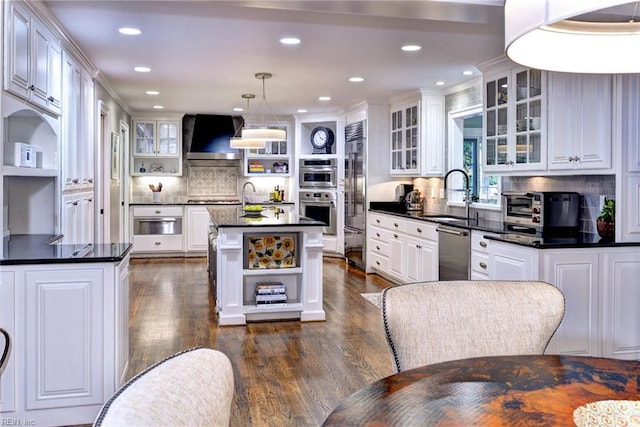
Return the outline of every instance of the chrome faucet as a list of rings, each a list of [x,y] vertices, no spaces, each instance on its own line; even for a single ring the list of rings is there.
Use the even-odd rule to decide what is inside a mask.
[[[250,185],[254,193],[255,193],[256,190],[254,185],[252,182],[248,181],[244,183],[242,189],[242,206],[243,208],[246,206],[247,202],[245,193],[247,185]]]
[[[447,187],[447,179],[451,173],[456,172],[460,173],[464,176],[465,184],[465,188],[461,191],[464,191],[465,195],[465,215],[467,219],[471,219],[470,212],[470,206],[472,197],[471,196],[470,179],[468,174],[462,169],[452,169],[447,172],[444,178],[444,189],[446,193]],[[477,211],[476,214],[477,217]]]

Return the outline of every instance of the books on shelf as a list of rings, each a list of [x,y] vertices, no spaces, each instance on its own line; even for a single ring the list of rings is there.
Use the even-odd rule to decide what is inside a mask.
[[[255,295],[256,305],[260,306],[267,305],[272,307],[276,304],[280,306],[287,303],[286,286],[281,282],[256,282]]]

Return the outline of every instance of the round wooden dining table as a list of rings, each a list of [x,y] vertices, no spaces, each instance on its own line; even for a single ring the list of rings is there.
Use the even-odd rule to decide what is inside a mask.
[[[573,411],[585,403],[602,400],[640,400],[640,362],[601,358],[549,355],[484,357],[452,361],[420,367],[390,376],[373,383],[351,395],[328,416],[323,426],[366,426],[370,427],[401,426],[573,426]]]

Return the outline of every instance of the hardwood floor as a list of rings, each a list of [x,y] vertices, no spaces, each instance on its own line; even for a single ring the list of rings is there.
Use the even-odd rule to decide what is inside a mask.
[[[324,258],[324,307],[327,319],[323,322],[282,321],[235,326],[218,327],[208,284],[204,258],[190,259],[137,259],[132,261],[130,288],[130,360],[129,377],[150,365],[178,351],[196,346],[207,346],[224,352],[231,360],[235,374],[235,393],[231,421],[231,426],[318,426],[343,399],[369,383],[392,374],[392,360],[383,333],[380,311],[358,294],[365,292],[378,292],[391,284],[375,275],[367,275],[336,258]]]

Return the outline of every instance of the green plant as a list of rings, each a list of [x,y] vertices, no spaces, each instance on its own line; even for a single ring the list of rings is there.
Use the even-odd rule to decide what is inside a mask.
[[[600,215],[597,219],[602,221],[614,223],[615,219],[615,200],[609,199],[605,199],[605,202],[602,208]]]

